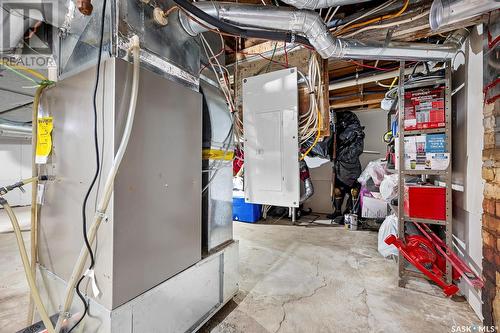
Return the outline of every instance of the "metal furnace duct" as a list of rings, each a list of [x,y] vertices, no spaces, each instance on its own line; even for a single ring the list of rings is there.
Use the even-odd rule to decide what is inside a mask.
[[[199,2],[195,5],[210,15],[227,22],[244,27],[262,28],[286,31],[290,31],[306,37],[323,59],[336,58],[394,60],[413,60],[440,61],[452,59],[460,47],[454,43],[439,45],[420,43],[411,43],[391,42],[387,43],[377,42],[363,42],[351,39],[336,38],[331,34],[321,18],[316,12],[307,10],[297,10],[290,8],[252,5],[221,2]],[[181,24],[188,34],[196,35],[208,29],[191,20],[185,13],[180,13]]]
[[[370,1],[372,0],[283,0],[283,2],[300,9],[317,9],[333,7],[361,3]]]
[[[500,0],[435,0],[432,4],[429,16],[429,23],[432,30],[436,30],[442,27],[485,13],[492,11],[496,9],[500,8]]]

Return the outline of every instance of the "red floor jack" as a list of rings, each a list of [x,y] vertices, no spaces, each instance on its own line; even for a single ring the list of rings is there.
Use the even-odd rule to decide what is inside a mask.
[[[405,242],[393,235],[389,235],[385,240],[386,244],[396,246],[405,258],[409,262],[422,272],[426,276],[442,288],[446,296],[453,296],[459,289],[455,284],[446,284],[446,261],[450,263],[453,269],[453,281],[462,278],[473,288],[482,288],[484,284],[483,280],[474,273],[467,264],[460,259],[427,225],[415,222],[413,222],[423,235],[406,235]]]

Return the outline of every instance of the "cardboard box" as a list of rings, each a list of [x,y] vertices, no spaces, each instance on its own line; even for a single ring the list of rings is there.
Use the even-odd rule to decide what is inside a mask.
[[[364,196],[362,202],[362,218],[385,218],[388,213],[388,206],[386,202],[382,200],[366,196]]]

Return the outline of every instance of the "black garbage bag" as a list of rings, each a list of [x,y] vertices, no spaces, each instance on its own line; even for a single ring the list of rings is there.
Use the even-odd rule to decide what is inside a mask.
[[[331,160],[331,153],[334,139],[332,134],[324,139],[320,142],[317,142],[307,155],[310,157],[319,157]],[[302,144],[302,150],[305,151],[312,145],[314,145],[315,137],[310,138]]]
[[[364,127],[360,124],[359,120],[355,114],[351,112],[339,112],[337,115],[337,124],[336,128],[337,132],[337,144],[335,169],[337,178],[345,184],[351,187],[361,174],[361,165],[358,157],[362,154],[364,147]]]

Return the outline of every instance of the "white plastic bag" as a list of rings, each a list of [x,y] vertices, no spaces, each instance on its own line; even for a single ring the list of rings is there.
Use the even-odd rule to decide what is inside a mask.
[[[370,161],[357,180],[360,184],[365,185],[367,181],[371,178],[376,186],[379,186],[383,179],[385,174],[385,168],[386,162],[382,161],[382,159],[378,159],[376,160]]]
[[[390,175],[385,175],[383,180],[380,185],[380,192],[382,199],[388,202],[389,202],[393,199],[398,195],[398,182],[399,178],[398,174],[392,174]]]
[[[384,241],[388,236],[392,234],[397,236],[398,231],[397,230],[397,226],[398,220],[396,215],[392,214],[387,216],[381,226],[378,233],[378,252],[385,258],[386,258],[392,255],[397,256],[398,252],[397,248],[393,245],[387,245]]]

